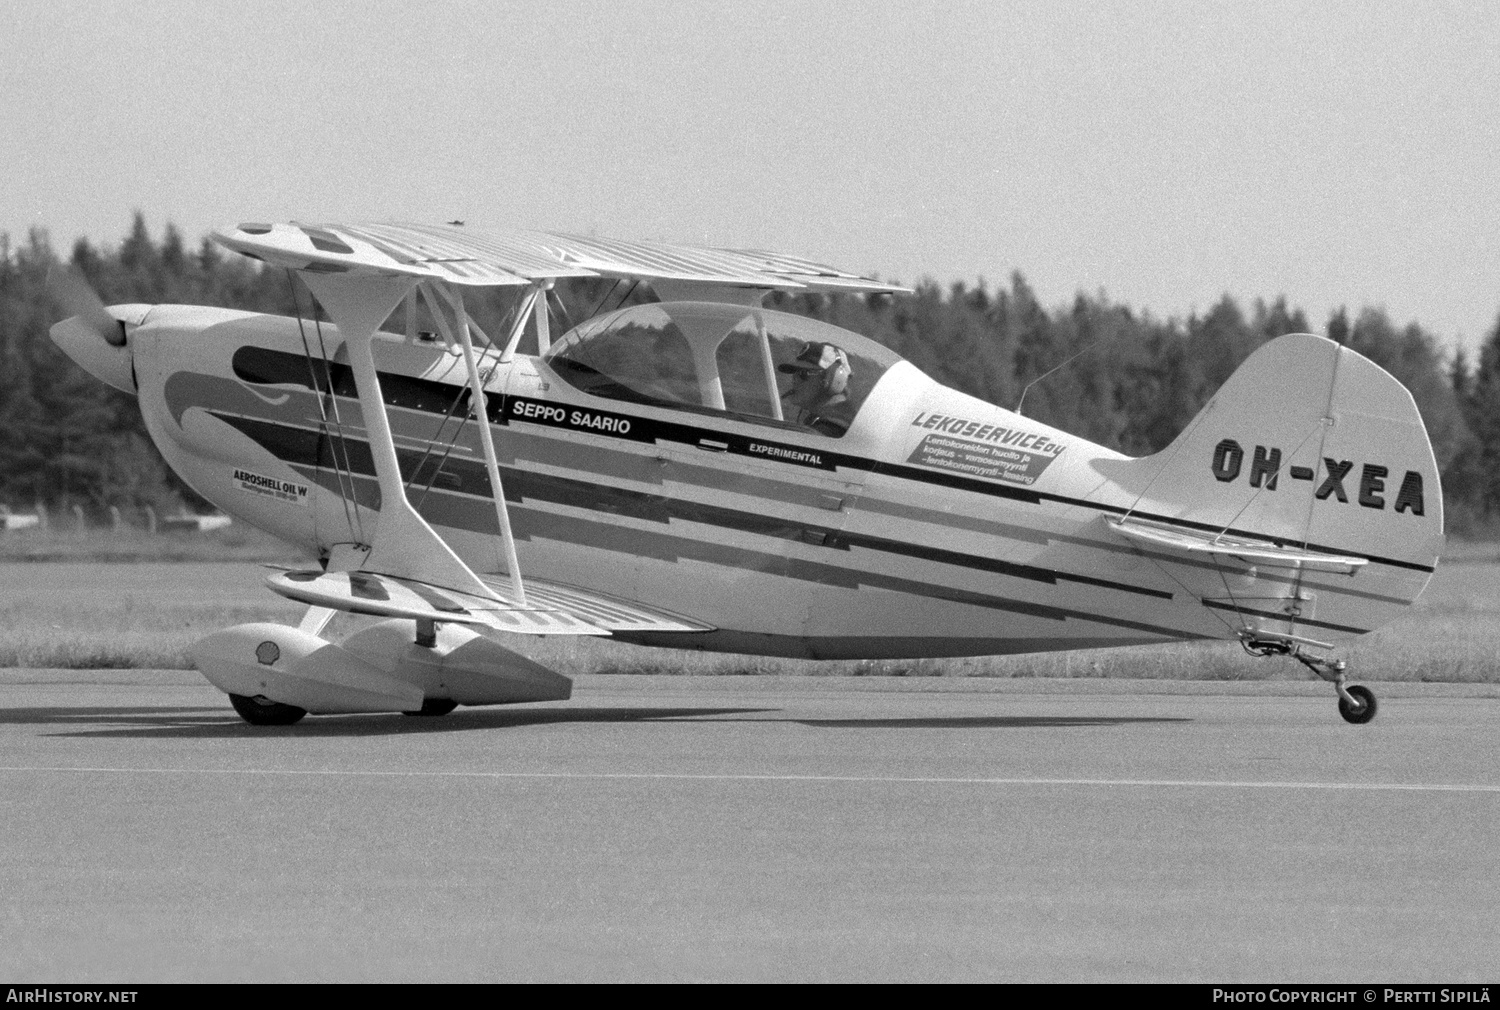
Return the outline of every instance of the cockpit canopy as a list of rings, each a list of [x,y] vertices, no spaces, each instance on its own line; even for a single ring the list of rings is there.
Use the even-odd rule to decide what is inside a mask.
[[[700,302],[668,302],[632,306],[582,323],[553,345],[544,360],[567,384],[594,396],[692,411],[839,436],[845,432],[882,374],[902,359],[889,349],[854,333],[813,319],[756,307]]]

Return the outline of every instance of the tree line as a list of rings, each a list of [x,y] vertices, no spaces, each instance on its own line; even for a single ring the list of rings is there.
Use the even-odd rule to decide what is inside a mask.
[[[1417,322],[1397,326],[1381,308],[1335,312],[1318,328],[1284,299],[1256,300],[1246,308],[1227,294],[1206,313],[1161,319],[1097,295],[1078,294],[1069,305],[1045,307],[1018,272],[1004,285],[920,282],[910,297],[774,294],[767,304],[856,330],[891,348],[946,385],[1014,410],[1023,398],[1025,415],[1134,456],[1165,448],[1251,351],[1272,338],[1291,332],[1321,332],[1378,362],[1409,388],[1426,423],[1442,475],[1450,529],[1474,533],[1500,524],[1500,317],[1474,361],[1461,349],[1451,354]],[[80,239],[64,254],[53,249],[45,232],[34,230],[20,243],[0,234],[0,503],[17,510],[82,506],[87,512],[195,509],[204,504],[171,473],[152,446],[133,398],[105,386],[74,365],[49,339],[47,330],[61,315],[46,292],[47,267],[63,258],[83,271],[105,302],[177,302],[287,314],[315,311],[308,294],[286,274],[224,251],[206,237],[191,247],[171,224],[155,239],[138,213],[125,239],[111,248]],[[559,328],[627,300],[650,299],[647,288],[585,279],[558,283]],[[503,332],[515,294],[492,288],[469,306],[489,333]]]

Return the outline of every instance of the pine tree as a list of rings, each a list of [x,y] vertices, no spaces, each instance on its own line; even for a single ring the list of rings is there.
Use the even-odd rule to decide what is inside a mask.
[[[1481,349],[1479,361],[1470,380],[1467,394],[1461,402],[1463,417],[1474,441],[1458,454],[1445,475],[1445,494],[1466,504],[1486,518],[1500,512],[1500,317],[1495,325]]]

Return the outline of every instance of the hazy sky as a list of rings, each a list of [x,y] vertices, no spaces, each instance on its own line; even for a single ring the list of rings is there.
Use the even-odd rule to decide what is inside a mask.
[[[780,250],[891,278],[1001,281],[1019,269],[1051,306],[1085,289],[1163,317],[1204,310],[1227,291],[1243,301],[1284,294],[1321,326],[1331,306],[1383,304],[1400,324],[1414,319],[1446,340],[1482,341],[1500,310],[1500,5],[1459,3],[761,3],[366,3],[4,2],[0,18],[0,232],[45,226],[61,249],[79,235],[116,244],[139,207],[155,233],[172,220],[193,240],[214,226],[245,220],[450,220]]]

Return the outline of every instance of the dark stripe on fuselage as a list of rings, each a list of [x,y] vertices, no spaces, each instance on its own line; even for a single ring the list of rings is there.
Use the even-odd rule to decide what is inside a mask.
[[[1222,574],[1225,566],[1216,562],[1146,550],[1123,540],[1111,541],[1085,536],[1075,536],[1041,528],[1030,528],[1000,521],[883,499],[869,494],[860,494],[857,511],[939,526],[949,531],[966,530],[989,536],[1046,546],[1053,543],[1067,544],[1131,558],[1138,558]],[[1334,594],[1405,606],[1412,601],[1408,598],[1391,596],[1315,580],[1303,572],[1293,576],[1281,576],[1262,568],[1255,577],[1262,581],[1319,590]],[[722,482],[713,482],[711,475],[723,472],[703,470],[706,479],[693,481],[723,490],[732,490]],[[787,492],[796,487],[762,478],[765,485],[777,489],[777,496],[785,500]],[[569,446],[570,454],[579,447]],[[599,467],[582,467],[593,471]]]
[[[1263,542],[1337,554],[1349,554],[1392,567],[1432,573],[1432,566],[1301,540],[1279,537],[1233,527],[1227,528],[1110,504],[1004,485],[959,475],[739,435],[715,429],[617,413],[607,407],[591,408],[559,401],[541,401],[497,393],[486,393],[486,411],[491,423],[509,426],[516,403],[551,404],[570,417],[575,411],[630,420],[628,431],[611,431],[535,418],[515,419],[641,442],[668,441],[693,446],[706,437],[725,444],[731,454],[808,466],[827,471],[846,469],[877,474],[1030,504],[1050,502],[1117,515],[1127,514],[1177,527],[1248,537]],[[353,399],[357,396],[350,366],[247,344],[236,351],[232,363],[237,377],[258,384],[296,384]],[[379,372],[383,398],[388,405],[426,412],[462,416],[467,413],[467,389],[461,385],[411,377],[399,373]],[[757,445],[786,452],[786,457],[752,451]],[[725,415],[726,419],[761,421],[765,419]],[[797,456],[816,456],[816,462],[792,459]],[[455,399],[463,408],[454,412]]]
[[[1206,599],[1202,601],[1204,606],[1213,609],[1232,612],[1242,616],[1252,616],[1279,620],[1336,631],[1354,634],[1364,634],[1375,629],[1348,626],[1280,613],[1249,608],[1229,602]]]
[[[872,536],[840,532],[836,527],[806,524],[787,519],[526,470],[505,467],[502,480],[507,502],[542,501],[587,509],[665,525],[675,519],[846,551],[856,547],[978,570],[1052,585],[1066,581],[1166,600],[1174,598],[1171,592]],[[333,469],[330,441],[315,431],[242,416],[214,413],[289,464]],[[413,484],[428,485],[440,473],[448,475],[453,482],[427,490],[454,492],[487,499],[491,494],[485,467],[475,461],[448,459],[439,472],[435,458],[414,450],[397,449],[403,477]],[[367,443],[351,439],[349,457],[354,473],[373,477],[374,469]]]
[[[849,590],[869,587],[1049,620],[1081,620],[1176,640],[1192,640],[1210,637],[1196,633],[1084,611],[1012,599],[715,542],[543,510],[522,504],[511,508],[512,531],[519,540],[548,539],[577,546],[673,563],[690,560]],[[491,508],[477,508],[474,497],[435,490],[420,510],[424,518],[435,525],[489,535],[498,535],[498,522]],[[297,470],[332,493],[340,493],[334,474],[303,466]],[[374,491],[374,477],[359,476],[356,481]],[[360,502],[366,501],[367,492],[360,491]]]
[[[981,494],[1038,504],[1048,502],[1091,509],[1116,515],[1129,515],[1168,525],[1221,534],[1237,535],[1284,547],[1294,547],[1340,555],[1351,555],[1389,566],[1429,573],[1435,572],[1434,566],[1400,560],[1312,542],[1274,536],[1250,530],[1202,523],[1126,507],[1044,492],[1023,491],[956,475],[940,474],[900,464],[877,462],[872,469],[874,473],[927,483],[933,483]]]
[[[330,393],[356,401],[357,391],[352,369],[349,365],[248,344],[240,347],[232,354],[231,367],[236,377],[246,382],[261,385],[299,385],[323,394]],[[388,405],[431,413],[468,416],[469,391],[466,385],[452,384],[383,371],[378,374],[384,401]],[[499,414],[502,404],[499,394],[487,394],[487,404],[492,414]]]

